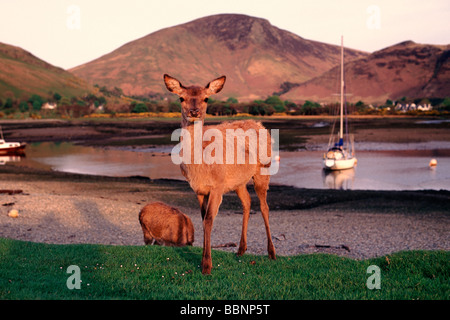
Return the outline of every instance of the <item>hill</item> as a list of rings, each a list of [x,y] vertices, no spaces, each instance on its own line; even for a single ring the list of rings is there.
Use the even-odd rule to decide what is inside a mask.
[[[94,84],[102,86],[122,88],[125,94],[136,95],[167,94],[162,79],[162,74],[167,73],[181,80],[183,84],[205,84],[216,76],[226,75],[228,80],[221,97],[235,97],[242,101],[260,98],[265,98],[275,92],[286,91],[295,83],[300,83],[317,76],[339,63],[340,47],[304,39],[294,34],[271,25],[267,20],[236,14],[222,14],[202,18],[185,24],[163,29],[131,42],[95,60],[69,70],[74,74]],[[347,49],[348,60],[365,57],[368,53]]]
[[[388,99],[395,100],[405,96],[417,98],[426,97],[445,97],[450,96],[450,45],[442,46],[436,45],[418,44],[411,41],[406,41],[375,52],[366,57],[353,61],[345,56],[345,70],[346,92],[350,94],[346,99],[354,102],[361,100],[367,103],[383,103]],[[339,92],[339,81],[340,67],[338,66],[317,77],[305,82],[283,95],[284,99],[301,100],[311,100],[324,102],[337,101],[332,95]]]
[[[36,94],[46,97],[54,93],[58,93],[62,96],[70,97],[83,95],[92,91],[93,87],[85,81],[62,69],[54,66],[36,57],[30,53],[18,47],[2,43],[0,43],[0,99],[5,100],[6,98],[21,99],[28,99],[31,95]]]

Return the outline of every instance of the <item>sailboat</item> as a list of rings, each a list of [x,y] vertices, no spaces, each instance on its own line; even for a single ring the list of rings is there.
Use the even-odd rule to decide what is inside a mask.
[[[323,157],[323,166],[325,170],[344,170],[353,168],[356,164],[358,160],[354,156],[354,144],[352,138],[351,145],[348,136],[348,124],[346,120],[346,142],[344,146],[344,91],[345,87],[344,78],[344,56],[343,37],[341,37],[341,69],[340,76],[341,74],[340,85],[340,125],[338,135],[338,142],[333,141],[336,134],[332,131],[328,145],[328,150]]]

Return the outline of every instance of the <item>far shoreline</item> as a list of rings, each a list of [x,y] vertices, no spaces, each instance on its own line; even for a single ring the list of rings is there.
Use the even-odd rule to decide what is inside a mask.
[[[179,118],[110,118],[104,119],[82,118],[68,120],[58,119],[20,119],[14,120],[0,119],[0,123],[5,139],[12,141],[26,142],[63,141],[72,141],[83,144],[94,144],[99,146],[111,140],[129,140],[148,136],[169,135],[181,126]],[[439,116],[367,115],[350,115],[349,120],[351,133],[355,135],[355,142],[382,142],[403,143],[437,141],[450,141],[450,122],[429,123],[430,120],[440,120],[447,119]],[[330,126],[337,117],[327,116],[278,116],[256,117],[206,117],[206,125],[241,119],[253,119],[261,122],[268,129],[280,129],[280,145],[296,144],[305,142],[318,143],[327,143],[331,131]]]

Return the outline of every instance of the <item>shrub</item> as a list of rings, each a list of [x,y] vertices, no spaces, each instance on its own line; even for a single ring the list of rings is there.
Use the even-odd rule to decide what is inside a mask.
[[[276,113],[277,112],[284,112],[286,111],[284,101],[281,100],[279,96],[274,95],[272,96],[271,96],[265,100],[265,103],[272,106]]]
[[[20,112],[28,112],[29,110],[29,105],[26,101],[22,101],[19,105],[19,108]]]
[[[33,94],[31,97],[27,102],[31,103],[32,106],[34,111],[40,111],[42,106],[44,102],[43,98],[40,96],[36,94]]]
[[[147,105],[146,105],[142,103],[138,103],[140,104],[136,104],[134,108],[132,109],[132,113],[140,113],[149,112]]]

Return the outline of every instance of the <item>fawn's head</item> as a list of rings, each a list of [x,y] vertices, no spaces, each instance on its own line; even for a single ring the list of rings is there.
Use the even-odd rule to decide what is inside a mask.
[[[208,97],[221,91],[224,85],[226,79],[225,75],[208,83],[205,87],[195,86],[184,87],[178,80],[166,74],[164,76],[164,81],[166,86],[169,91],[178,95],[181,103],[182,120],[186,125],[195,121],[204,119],[206,114]]]

